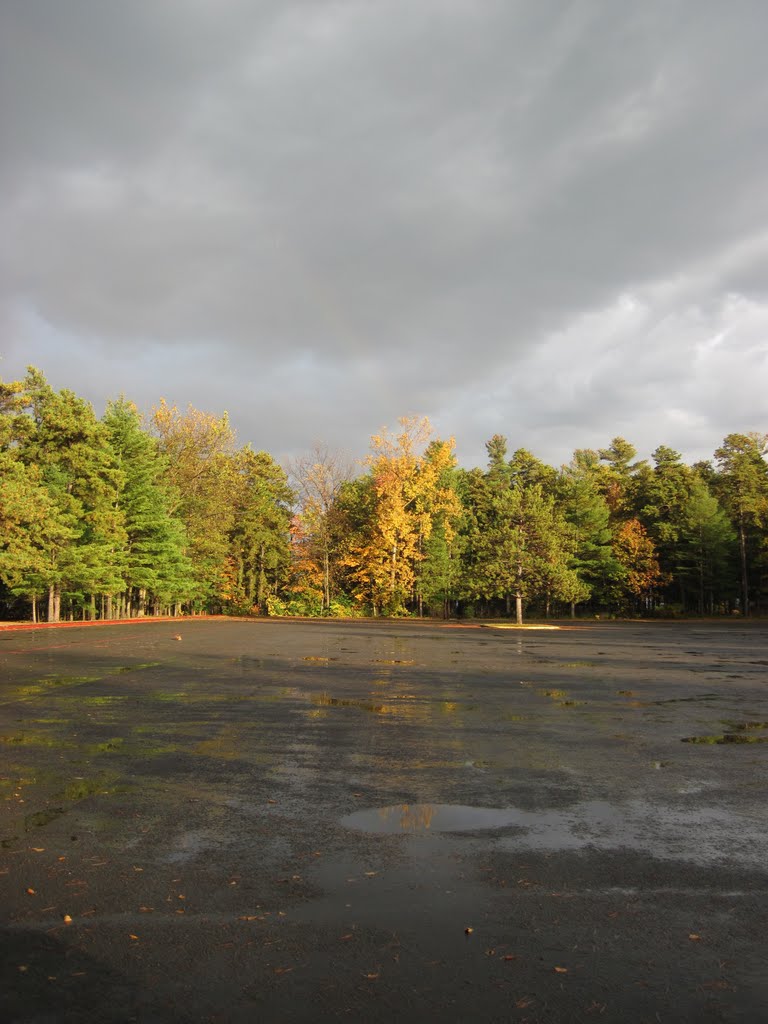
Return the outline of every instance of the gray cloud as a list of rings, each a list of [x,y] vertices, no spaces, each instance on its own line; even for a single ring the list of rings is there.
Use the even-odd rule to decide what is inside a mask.
[[[0,10],[0,355],[2,376],[16,376],[29,361],[99,405],[121,390],[147,407],[161,396],[230,414],[242,438],[281,456],[302,450],[318,437],[363,454],[370,433],[404,413],[428,413],[443,433],[455,433],[465,462],[483,460],[483,441],[495,431],[555,462],[621,432],[646,452],[663,442],[703,458],[729,430],[764,428],[766,285],[768,143],[764,125],[768,86],[762,50],[768,11],[759,1],[659,0],[641,5],[473,0],[293,2],[102,0],[7,0]]]

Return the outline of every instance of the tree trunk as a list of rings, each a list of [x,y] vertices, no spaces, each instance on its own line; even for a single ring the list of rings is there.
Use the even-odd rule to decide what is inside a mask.
[[[260,607],[264,599],[265,583],[266,584],[264,566],[264,543],[261,544],[259,558],[258,581],[257,599],[257,603]]]
[[[699,564],[699,591],[698,595],[699,615],[703,617],[705,609],[704,569],[704,562],[702,557]]]
[[[32,622],[37,624],[37,596],[34,592],[31,597],[32,613]]]
[[[576,603],[572,601],[570,604],[570,615],[571,619],[575,619],[576,615]]]
[[[48,589],[47,621],[51,622],[55,621],[55,605],[54,586],[52,583]]]
[[[519,592],[515,595],[516,613],[516,624],[521,626],[523,622],[522,607],[522,596]]]
[[[747,567],[746,546],[746,539],[743,514],[739,518],[739,536],[741,567],[742,585],[742,612],[744,616],[748,616],[750,611],[749,604],[749,597]]]

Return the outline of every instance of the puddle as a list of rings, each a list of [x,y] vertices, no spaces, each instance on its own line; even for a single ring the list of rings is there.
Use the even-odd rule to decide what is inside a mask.
[[[355,812],[341,819],[341,824],[346,827],[368,832],[385,833],[450,832],[500,828],[515,824],[518,814],[517,810],[458,805],[420,803],[416,804],[401,804]]]
[[[350,707],[355,708],[376,714],[384,714],[391,713],[394,709],[387,705],[356,699],[348,698],[335,698],[325,693],[311,697],[312,703],[320,706],[329,707]]]
[[[365,832],[411,835],[501,829],[507,831],[491,840],[496,848],[513,852],[532,850],[547,852],[630,849],[644,851],[660,859],[684,860],[702,864],[727,861],[763,868],[768,850],[764,820],[738,814],[727,806],[690,809],[683,804],[658,804],[636,799],[618,803],[599,800],[584,801],[564,809],[526,810],[518,808],[493,808],[425,803],[396,805],[359,811],[340,819],[343,826]],[[737,830],[742,840],[738,850],[734,848],[733,836]],[[693,790],[681,788],[682,795]]]

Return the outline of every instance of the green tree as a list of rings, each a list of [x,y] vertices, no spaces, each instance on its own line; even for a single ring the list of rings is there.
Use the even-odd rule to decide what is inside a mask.
[[[157,440],[145,430],[135,404],[121,398],[108,404],[103,421],[122,473],[118,502],[123,515],[126,534],[126,554],[124,572],[125,589],[118,598],[116,609],[108,600],[104,616],[158,613],[171,607],[177,607],[195,590],[192,565],[185,552],[187,537],[182,521],[171,514],[171,508],[177,500],[169,488],[167,458],[161,454]]]
[[[247,445],[235,457],[235,478],[233,492],[234,519],[229,538],[230,562],[235,574],[227,576],[223,596],[228,609],[237,613],[263,610],[269,597],[274,596],[287,579],[290,562],[290,534],[294,493],[288,484],[286,474],[265,451],[255,452]]]
[[[682,530],[685,515],[696,477],[694,471],[684,464],[680,454],[667,446],[661,445],[652,453],[653,469],[645,466],[636,478],[635,489],[637,517],[652,540],[662,573],[670,584],[677,581],[680,591],[681,604],[685,605],[685,578],[677,573],[684,556],[683,551],[686,541],[683,537]]]
[[[729,513],[738,536],[741,573],[741,606],[744,615],[749,615],[751,610],[750,574],[765,537],[766,524],[768,520],[768,467],[764,457],[768,449],[768,435],[756,433],[742,434],[734,433],[728,435],[714,454],[719,467],[718,492],[724,506]]]
[[[645,460],[636,460],[637,450],[624,438],[615,437],[607,448],[599,450],[598,454],[600,462],[597,471],[601,490],[605,497],[611,512],[613,523],[633,517],[635,509],[635,478],[647,468]]]
[[[623,575],[623,570],[613,551],[613,536],[610,523],[610,512],[607,501],[599,488],[596,474],[591,470],[596,461],[580,459],[577,452],[571,463],[562,469],[558,483],[558,506],[572,532],[573,549],[569,565],[583,585],[588,597],[593,597],[601,604],[609,603],[617,582]],[[571,605],[571,614],[575,615],[575,600]]]
[[[696,594],[698,614],[713,613],[716,607],[717,597],[727,585],[727,576],[736,534],[726,514],[705,482],[695,475],[679,527],[679,561],[677,572],[683,583]]]
[[[109,596],[123,589],[126,539],[123,516],[118,499],[122,475],[104,427],[96,418],[91,406],[68,390],[54,392],[40,371],[30,367],[23,382],[24,410],[19,430],[18,458],[28,467],[38,467],[40,485],[47,492],[54,529],[37,538],[43,554],[43,566],[31,581],[35,588],[44,585],[48,592],[48,620],[56,621],[60,618],[62,596],[68,600],[71,615],[77,606],[95,616],[97,596]]]
[[[541,483],[527,484],[519,480],[515,486],[504,486],[503,478],[491,468],[486,476],[477,471],[468,475],[463,490],[467,511],[464,586],[466,596],[476,599],[514,599],[516,622],[522,624],[523,603],[538,598],[548,603],[551,599],[571,601],[582,599],[584,587],[568,564],[572,551],[572,536],[552,497],[544,494]]]

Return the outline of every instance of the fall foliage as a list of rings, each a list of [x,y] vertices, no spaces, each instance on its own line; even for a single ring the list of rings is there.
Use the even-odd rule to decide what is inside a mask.
[[[266,452],[239,445],[228,415],[175,407],[161,400],[146,420],[124,396],[110,403],[100,420],[90,405],[70,391],[54,391],[40,371],[31,367],[22,381],[0,382],[0,613],[12,617],[105,619],[155,614],[195,613],[333,615],[491,615],[523,618],[523,614],[749,614],[765,609],[768,571],[768,434],[728,434],[711,461],[687,466],[676,451],[661,444],[647,461],[625,438],[615,437],[603,449],[577,449],[568,465],[553,468],[522,447],[508,457],[506,437],[497,433],[488,441],[486,469],[457,466],[454,440],[435,438],[428,418],[410,417],[372,436],[369,455],[357,463],[319,443],[284,469]]]

